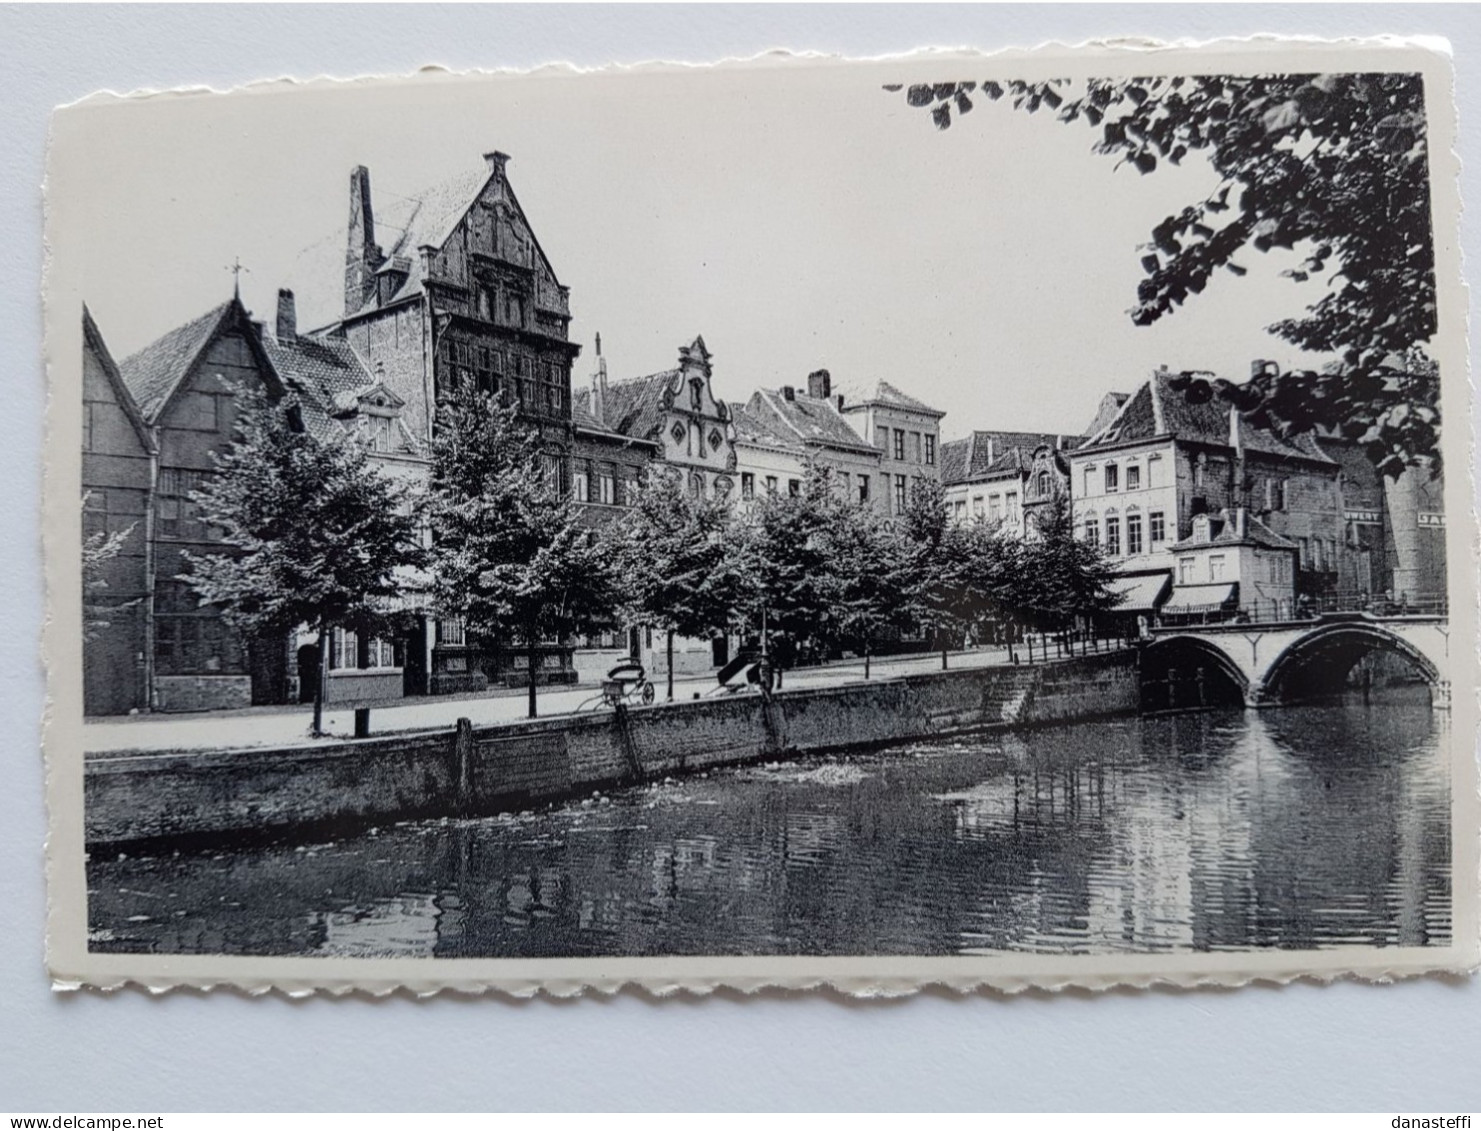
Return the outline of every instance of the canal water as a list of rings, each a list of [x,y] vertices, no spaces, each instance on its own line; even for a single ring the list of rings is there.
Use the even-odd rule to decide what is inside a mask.
[[[1444,750],[1448,717],[1423,701],[1136,718],[905,745],[863,754],[734,769],[652,784],[522,815],[398,824],[334,842],[92,859],[88,871],[92,946],[95,950],[172,953],[441,957],[747,954],[951,954],[1010,950],[1049,953],[1444,944],[1450,935],[1449,784]]]

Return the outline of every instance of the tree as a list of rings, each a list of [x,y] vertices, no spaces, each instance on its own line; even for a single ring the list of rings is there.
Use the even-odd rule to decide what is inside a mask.
[[[708,636],[726,629],[736,618],[745,583],[729,546],[730,507],[725,499],[698,497],[686,491],[681,477],[672,468],[652,468],[648,474],[631,509],[610,530],[616,559],[620,564],[624,607],[634,619],[657,627],[666,634],[667,698],[673,700],[673,643],[675,635]]]
[[[1036,536],[1024,543],[1018,570],[1019,590],[1017,602],[1034,625],[1045,632],[1071,628],[1077,619],[1113,609],[1123,598],[1111,592],[1108,585],[1117,575],[1098,545],[1075,537],[1069,497],[1061,491],[1037,515]]]
[[[809,467],[797,494],[772,494],[761,497],[735,524],[736,558],[750,583],[741,610],[761,638],[770,658],[781,667],[789,666],[803,649],[819,649],[838,637],[840,625],[841,585],[836,562],[831,558],[831,534],[847,505],[834,490],[827,468]]]
[[[866,680],[869,676],[874,643],[888,630],[909,627],[909,607],[900,599],[910,584],[910,559],[893,525],[880,522],[872,510],[862,505],[848,504],[840,508],[834,520],[822,532],[824,554],[832,564],[836,584],[834,617],[840,637],[855,644],[864,657]]]
[[[435,599],[441,613],[462,618],[470,632],[484,639],[510,638],[523,643],[528,663],[528,715],[536,717],[540,641],[606,625],[616,608],[617,590],[605,548],[550,469],[538,434],[518,420],[514,409],[467,388],[439,409],[427,510],[431,533]]]
[[[1392,477],[1411,464],[1438,464],[1438,375],[1424,350],[1438,327],[1423,79],[1413,73],[1356,73],[1331,75],[1191,76],[1088,80],[1081,89],[1066,81],[980,83],[980,93],[1030,113],[1046,108],[1063,122],[1081,121],[1098,132],[1093,149],[1145,174],[1199,152],[1222,179],[1213,194],[1162,220],[1142,247],[1144,276],[1129,314],[1137,325],[1150,325],[1205,289],[1219,270],[1245,275],[1244,250],[1299,249],[1300,263],[1283,273],[1297,282],[1325,276],[1328,291],[1303,314],[1277,323],[1268,329],[1303,350],[1338,355],[1335,365],[1283,373],[1272,364],[1242,384],[1185,374],[1178,383],[1193,401],[1219,396],[1256,422],[1286,435],[1322,426],[1364,443],[1375,464]],[[978,82],[909,86],[908,104],[928,109],[939,129],[971,110]]]
[[[941,650],[942,669],[946,669],[950,638],[962,634],[977,617],[980,595],[967,583],[972,551],[980,546],[976,533],[948,520],[942,486],[934,480],[923,480],[912,493],[903,512],[896,521],[896,536],[901,539],[907,584],[902,593],[907,607],[922,625],[934,631]]]
[[[204,523],[217,529],[227,551],[185,554],[189,571],[182,576],[203,604],[217,605],[226,623],[247,637],[278,638],[306,623],[318,629],[320,677],[314,700],[313,733],[321,733],[323,668],[329,629],[342,628],[371,634],[388,629],[395,621],[388,604],[398,593],[397,571],[421,562],[417,523],[406,491],[370,465],[365,449],[348,433],[323,439],[307,431],[292,399],[275,403],[256,389],[238,389],[234,442],[225,453],[212,454],[217,471],[192,496]]]

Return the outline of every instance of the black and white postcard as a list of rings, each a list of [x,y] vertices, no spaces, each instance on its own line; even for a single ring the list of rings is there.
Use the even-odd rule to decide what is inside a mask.
[[[1476,532],[1451,68],[1443,43],[1269,41],[1178,47],[1130,44],[852,61],[779,55],[717,64],[263,83],[240,90],[97,95],[56,112],[45,188],[50,419],[46,490],[50,967],[56,985],[537,992],[833,986],[845,992],[1214,983],[1464,971],[1477,964]]]

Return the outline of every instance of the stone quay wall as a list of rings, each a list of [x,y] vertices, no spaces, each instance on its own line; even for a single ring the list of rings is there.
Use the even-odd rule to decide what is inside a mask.
[[[1137,654],[1131,651],[1038,664],[928,673],[829,688],[782,690],[767,699],[751,694],[475,728],[463,721],[453,730],[276,748],[100,755],[85,762],[85,831],[89,845],[252,836],[336,834],[373,824],[412,818],[483,814],[524,808],[598,790],[717,767],[950,735],[980,729],[1050,724],[1137,712],[1139,702]]]

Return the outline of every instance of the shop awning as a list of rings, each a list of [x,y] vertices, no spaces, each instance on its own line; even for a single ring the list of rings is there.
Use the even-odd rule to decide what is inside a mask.
[[[1175,588],[1172,595],[1162,607],[1162,614],[1187,614],[1224,609],[1237,600],[1237,582],[1205,585],[1181,586]]]
[[[1156,611],[1167,590],[1172,575],[1166,572],[1149,575],[1115,578],[1108,583],[1107,588],[1113,594],[1124,595],[1125,599],[1111,611],[1118,613],[1148,613]]]

